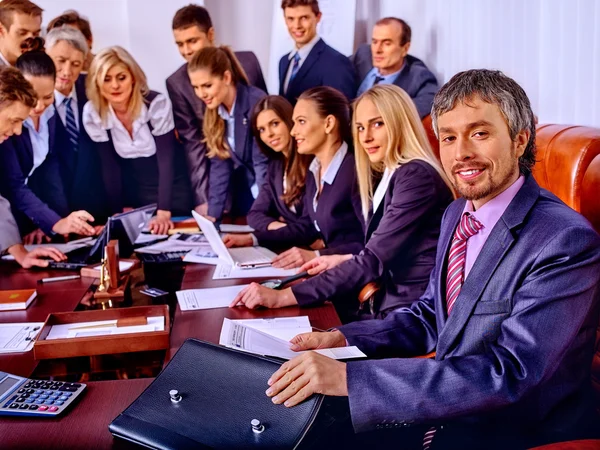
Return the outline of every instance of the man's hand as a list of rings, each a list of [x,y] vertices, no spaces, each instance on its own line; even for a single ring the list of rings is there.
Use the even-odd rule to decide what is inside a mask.
[[[279,221],[275,221],[268,224],[270,225],[267,226],[267,230],[272,231],[282,228],[287,226],[287,224]]]
[[[202,216],[206,216],[208,212],[208,203],[205,203],[198,205],[194,208],[195,212]]]
[[[273,290],[256,283],[252,283],[238,294],[229,306],[230,307],[240,306],[243,305],[250,309],[254,309],[260,306],[268,308],[279,308],[298,304],[290,288],[279,290]]]
[[[227,248],[238,247],[249,247],[253,246],[253,242],[251,234],[247,233],[248,234],[227,234],[223,237],[223,241]]]
[[[75,234],[87,236],[93,236],[95,232],[94,228],[87,222],[94,222],[94,217],[86,211],[81,210],[73,212],[64,218],[55,223],[52,229],[57,234],[67,235],[72,233]]]
[[[316,332],[304,333],[297,335],[289,341],[292,343],[291,349],[294,351],[302,351],[327,348],[344,347],[346,346],[346,340],[343,334],[339,330],[327,332]]]
[[[23,237],[23,245],[41,244],[44,242],[49,242],[50,240],[41,229],[37,229],[37,230],[31,232]]]
[[[65,255],[56,249],[51,247],[45,248],[37,248],[28,253],[23,245],[19,244],[9,247],[8,251],[22,267],[28,269],[34,266],[41,267],[48,267],[48,261],[38,258],[45,257],[49,257],[56,261],[63,261],[67,259]]]
[[[315,258],[306,263],[301,267],[300,271],[306,271],[310,275],[316,275],[320,273],[335,267],[341,263],[352,258],[351,254],[346,255],[326,255]]]
[[[170,211],[158,210],[155,217],[153,217],[149,224],[149,229],[152,234],[158,234],[162,235],[167,234],[168,230],[174,228],[174,224],[171,220],[171,215]]]
[[[294,247],[280,254],[273,259],[272,266],[276,268],[290,269],[299,267],[316,257],[316,253],[314,251],[301,249],[297,247]]]
[[[278,404],[284,403],[285,407],[292,407],[305,400],[315,393],[333,396],[348,396],[346,369],[346,364],[327,357],[314,352],[307,352],[283,364],[271,377],[268,381],[269,387],[266,392],[267,396],[272,397],[273,403]]]

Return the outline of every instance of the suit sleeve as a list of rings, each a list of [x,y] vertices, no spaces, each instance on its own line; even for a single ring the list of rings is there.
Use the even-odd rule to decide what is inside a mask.
[[[213,157],[210,163],[210,181],[208,203],[208,215],[219,220],[221,219],[224,211],[228,195],[231,178],[233,171],[233,162],[230,158],[222,160],[217,157]]]
[[[347,57],[340,55],[338,60],[334,62],[332,60],[331,64],[335,64],[335,66],[331,66],[325,73],[323,77],[323,85],[332,87],[343,93],[349,101],[352,101],[355,97],[358,86],[357,85],[355,70],[353,65]]]
[[[332,269],[292,287],[293,292],[300,305],[305,306],[321,302],[334,296],[339,299],[341,294],[353,292],[370,282],[378,280],[392,264],[404,255],[408,254],[421,230],[429,228],[429,222],[439,207],[437,196],[444,195],[437,190],[437,185],[429,173],[418,165],[400,168],[393,186],[392,198],[378,226],[360,254]]]
[[[270,185],[278,181],[273,179],[276,175],[273,164],[270,164],[267,173],[267,178],[260,188],[259,193],[247,215],[247,223],[258,232],[266,232],[269,224],[277,220],[277,210],[275,204],[274,193]]]
[[[255,182],[259,189],[259,194],[262,189],[264,185],[267,180],[267,173],[269,162],[268,158],[260,149],[254,139],[252,139],[252,150],[253,166],[255,174]]]
[[[433,100],[435,95],[439,89],[436,78],[429,70],[425,70],[420,83],[417,88],[416,92],[412,98],[421,119],[430,114],[433,103]]]
[[[1,254],[14,245],[21,243],[21,238],[18,227],[11,211],[11,207],[9,201],[4,198],[5,197],[0,196],[0,217],[2,217],[2,221],[0,223],[0,254]]]
[[[36,171],[40,170],[44,180],[46,198],[48,204],[52,210],[62,217],[66,217],[70,212],[66,195],[60,171],[60,160],[55,149],[49,153],[46,159]]]
[[[347,379],[350,405],[354,427],[357,432],[375,429],[377,423],[400,416],[415,423],[428,423],[505,408],[525,398],[556,372],[558,363],[577,339],[581,339],[580,330],[593,310],[598,293],[599,261],[600,257],[598,236],[592,229],[574,225],[561,230],[537,252],[512,298],[512,311],[501,323],[498,337],[485,343],[485,352],[450,357],[439,360],[421,359],[389,359],[347,363]],[[425,341],[422,351],[432,350],[435,344],[431,300],[433,286],[431,282],[425,298],[388,316],[385,320],[344,326],[339,328],[352,345],[357,345],[369,355],[382,348],[401,356],[418,348],[416,342]],[[547,331],[552,323],[551,336]]]
[[[45,203],[30,189],[26,183],[26,178],[28,174],[24,174],[18,161],[16,153],[17,150],[11,142],[6,142],[0,146],[0,151],[3,163],[3,183],[4,187],[3,191],[13,207],[21,212],[25,215],[48,236],[53,234],[52,228],[61,218],[60,214],[53,210]]]
[[[203,141],[204,137],[202,133],[202,124],[191,105],[185,98],[181,91],[168,79],[166,84],[168,93],[173,107],[173,113],[176,128],[185,150],[187,165],[193,192],[195,207],[208,202],[208,187],[209,161],[206,155],[207,153],[206,145]]]

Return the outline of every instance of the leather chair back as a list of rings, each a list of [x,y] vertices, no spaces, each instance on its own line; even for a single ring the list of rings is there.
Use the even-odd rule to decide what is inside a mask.
[[[431,116],[427,114],[422,120],[422,122],[435,155],[439,161],[440,157],[439,146],[439,142],[435,135],[432,127],[432,123]]]

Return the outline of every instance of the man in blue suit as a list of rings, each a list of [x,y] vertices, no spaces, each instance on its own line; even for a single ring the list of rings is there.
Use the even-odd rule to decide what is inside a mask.
[[[283,96],[294,105],[301,94],[308,89],[319,86],[330,86],[342,92],[350,101],[354,99],[356,91],[356,79],[354,69],[348,58],[325,43],[317,34],[317,25],[322,17],[317,0],[283,0],[281,5],[288,30],[295,43],[295,48],[288,54],[283,56],[279,62],[279,95]]]
[[[435,76],[420,59],[408,54],[411,42],[411,28],[404,20],[393,17],[388,17],[380,20],[374,26],[370,45],[366,44],[359,47],[351,59],[354,65],[360,83],[357,93],[357,97],[376,84],[393,84],[405,90],[413,100],[421,118],[425,117],[430,113],[434,96],[438,89],[438,85]]]
[[[270,379],[267,394],[277,403],[293,406],[315,392],[337,396],[348,396],[352,425],[356,433],[351,442],[383,442],[403,448],[527,448],[549,442],[584,438],[598,432],[592,401],[590,370],[599,309],[600,237],[585,219],[536,183],[530,172],[535,160],[535,120],[526,94],[515,81],[496,71],[472,70],[456,74],[434,98],[433,123],[439,138],[442,164],[462,197],[450,205],[443,217],[435,267],[425,294],[412,306],[399,309],[384,319],[347,324],[332,332],[303,334],[293,339],[294,350],[355,345],[374,360],[340,363],[310,351],[284,364]],[[436,350],[435,359],[412,358]]]

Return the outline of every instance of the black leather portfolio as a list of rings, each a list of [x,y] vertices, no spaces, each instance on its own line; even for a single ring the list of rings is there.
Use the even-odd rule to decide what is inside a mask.
[[[316,417],[323,400],[323,396],[313,396],[300,405],[290,408],[280,405],[274,405],[265,393],[268,379],[279,367],[281,363],[274,360],[234,350],[189,338],[151,385],[124,411],[108,426],[113,435],[147,447],[160,449],[237,448],[296,448],[308,431]]]

